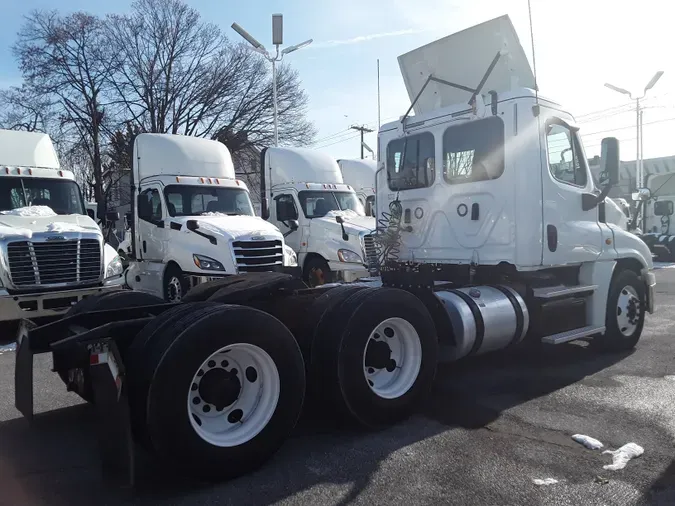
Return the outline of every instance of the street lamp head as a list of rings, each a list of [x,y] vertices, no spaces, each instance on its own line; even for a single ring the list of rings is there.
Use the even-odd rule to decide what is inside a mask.
[[[235,31],[247,41],[255,48],[264,50],[264,46],[253,37],[240,26],[236,23],[233,23],[231,26]]]
[[[291,46],[290,46],[282,50],[282,54],[285,55],[307,46],[313,42],[313,39],[310,39],[295,45]]]
[[[651,89],[657,82],[661,77],[663,75],[664,71],[658,71],[652,78],[645,88],[644,90],[645,92]]]
[[[614,91],[627,95],[631,96],[630,92],[622,88],[620,88],[608,83],[605,83],[604,86]]]

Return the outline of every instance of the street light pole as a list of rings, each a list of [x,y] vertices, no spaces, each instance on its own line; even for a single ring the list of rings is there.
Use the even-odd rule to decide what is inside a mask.
[[[250,49],[260,54],[272,64],[273,111],[274,145],[278,147],[278,115],[277,92],[276,63],[281,62],[284,56],[297,50],[307,46],[313,42],[313,38],[295,45],[287,47],[280,52],[279,47],[283,42],[283,16],[280,14],[273,14],[272,19],[273,44],[276,49],[276,53],[273,58],[263,45],[236,23],[232,23],[231,27],[248,42],[251,44]]]
[[[644,88],[642,96],[638,97],[633,97],[632,93],[627,90],[605,82],[605,87],[622,94],[628,95],[630,99],[636,101],[636,126],[637,130],[636,151],[636,189],[642,188],[644,184],[642,149],[642,118],[643,112],[641,108],[640,101],[645,97],[647,92],[654,86],[664,73],[664,71],[658,71]]]

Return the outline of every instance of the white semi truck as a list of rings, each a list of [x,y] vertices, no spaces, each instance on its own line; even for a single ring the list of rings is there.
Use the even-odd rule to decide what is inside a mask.
[[[368,159],[338,159],[337,162],[340,168],[344,182],[352,187],[356,193],[364,209],[367,216],[375,216],[375,176],[377,168],[377,161]]]
[[[101,230],[86,212],[80,189],[72,172],[61,169],[58,157],[49,136],[43,133],[6,130],[0,130],[0,321],[3,325],[0,341],[14,338],[18,321],[23,318],[40,320],[61,315],[82,298],[105,291],[109,287],[122,284],[122,265],[114,249],[104,243]]]
[[[190,288],[208,279],[247,272],[276,271],[297,267],[296,254],[286,245],[279,228],[255,216],[246,184],[236,178],[230,153],[222,143],[211,140],[179,135],[143,133],[135,138],[133,151],[132,224],[129,264],[125,280],[132,289],[160,296],[171,302],[178,302]]]
[[[166,462],[201,478],[230,478],[255,469],[270,458],[294,429],[306,397],[325,416],[371,429],[389,426],[411,414],[431,389],[440,357],[450,360],[531,344],[559,344],[588,337],[599,350],[627,350],[637,345],[648,312],[654,311],[655,281],[651,256],[643,241],[604,220],[603,201],[610,187],[594,188],[574,119],[563,107],[532,92],[533,76],[508,17],[501,17],[403,55],[399,61],[416,113],[381,127],[377,199],[379,226],[374,236],[381,279],[368,283],[340,283],[312,288],[298,287],[296,278],[278,273],[251,274],[207,282],[193,289],[180,304],[133,300],[139,294],[128,290],[80,303],[71,317],[35,328],[24,324],[18,336],[15,403],[24,416],[33,417],[31,363],[34,353],[59,353],[91,375],[95,402],[101,413],[99,430],[106,469],[122,471],[133,478],[134,440]],[[603,162],[610,184],[618,181],[618,141],[603,139]]]
[[[261,191],[263,206],[261,215],[283,231],[287,243],[296,253],[306,282],[310,287],[337,281],[350,282],[369,275],[365,261],[368,237],[375,230],[375,219],[367,215],[353,187],[345,183],[337,162],[325,153],[303,148],[283,148],[271,147],[263,150],[261,157]]]

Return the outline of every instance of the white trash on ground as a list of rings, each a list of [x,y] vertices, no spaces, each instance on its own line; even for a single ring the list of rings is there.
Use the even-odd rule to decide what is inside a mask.
[[[644,449],[640,446],[634,443],[628,443],[616,450],[606,450],[601,453],[612,455],[613,463],[603,466],[604,469],[609,470],[619,470],[625,468],[627,463],[632,459],[640,456],[644,453]]]
[[[532,480],[535,485],[541,486],[550,485],[558,483],[558,480],[557,480],[553,478],[547,478],[543,479],[534,479]]]
[[[603,447],[603,443],[596,439],[589,436],[584,435],[580,434],[576,434],[572,436],[573,440],[581,444],[587,448],[593,450],[599,449]]]

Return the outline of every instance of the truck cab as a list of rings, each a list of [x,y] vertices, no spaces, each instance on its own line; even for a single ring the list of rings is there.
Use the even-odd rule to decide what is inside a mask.
[[[412,105],[400,120],[383,125],[379,132],[380,157],[377,178],[376,214],[389,224],[375,234],[383,254],[379,262],[394,271],[409,263],[431,267],[430,277],[446,275],[468,285],[481,278],[521,283],[531,316],[541,322],[544,341],[556,343],[617,330],[632,335],[642,330],[621,321],[627,310],[621,294],[617,295],[616,279],[638,278],[624,293],[646,293],[646,310],[653,311],[654,282],[652,256],[646,244],[636,236],[607,220],[605,198],[611,186],[598,188],[593,181],[575,117],[560,104],[534,91],[534,76],[508,16],[503,16],[414,50],[399,57],[399,63]],[[604,139],[602,163],[610,184],[618,182],[618,140]],[[569,312],[565,322],[549,324],[556,313]]]
[[[102,231],[87,213],[80,189],[72,172],[62,169],[50,138],[46,133],[0,130],[0,323],[14,323],[23,318],[37,320],[61,315],[82,298],[122,284],[122,264],[114,249],[104,243]]]
[[[345,183],[337,162],[327,154],[305,148],[281,148],[271,147],[263,150],[261,157],[263,208],[261,214],[283,232],[287,243],[297,254],[305,282],[311,286],[337,281],[350,282],[369,275],[366,265],[366,249],[370,233],[376,228],[373,216],[368,216],[353,187]]]
[[[338,159],[337,161],[341,171],[344,182],[352,187],[355,191],[364,209],[367,216],[375,216],[375,175],[377,168],[377,163],[375,160],[363,159]]]
[[[126,279],[131,288],[160,296],[170,302],[179,302],[191,287],[210,279],[241,273],[263,271],[279,271],[297,266],[295,253],[287,247],[280,231],[272,224],[255,216],[246,184],[236,178],[230,153],[221,142],[180,135],[143,133],[135,138],[132,170],[133,182],[131,251]]]

